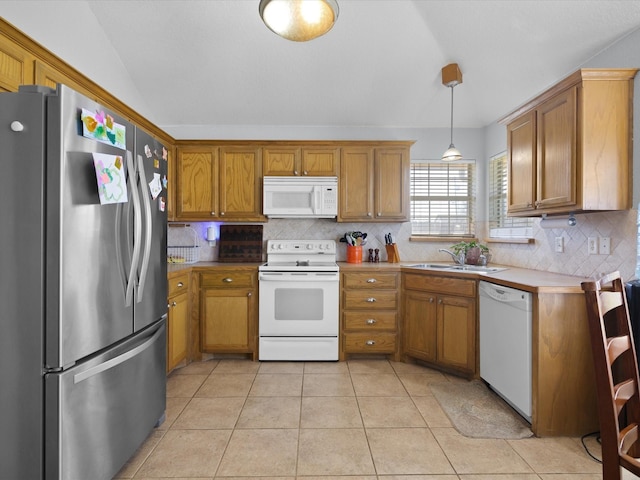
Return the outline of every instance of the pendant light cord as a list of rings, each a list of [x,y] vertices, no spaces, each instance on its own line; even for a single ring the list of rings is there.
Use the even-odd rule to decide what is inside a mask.
[[[453,146],[453,91],[454,87],[453,85],[449,88],[451,88],[451,116],[450,139],[450,145]]]

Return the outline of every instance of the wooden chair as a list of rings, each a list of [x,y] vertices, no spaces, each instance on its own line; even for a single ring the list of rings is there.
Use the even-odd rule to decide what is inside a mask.
[[[601,439],[603,480],[621,480],[621,466],[636,475],[640,475],[640,461],[636,457],[640,456],[639,434],[640,412],[640,399],[637,357],[634,345],[627,302],[622,279],[618,271],[605,275],[597,281],[583,282],[581,285],[585,295],[595,370],[598,409]]]

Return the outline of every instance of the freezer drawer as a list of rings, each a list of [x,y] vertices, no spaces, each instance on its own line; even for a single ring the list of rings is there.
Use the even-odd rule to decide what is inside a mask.
[[[45,375],[45,480],[110,480],[143,442],[155,425],[164,418],[166,395],[165,357],[166,341],[165,318],[152,326],[102,354],[64,372]]]

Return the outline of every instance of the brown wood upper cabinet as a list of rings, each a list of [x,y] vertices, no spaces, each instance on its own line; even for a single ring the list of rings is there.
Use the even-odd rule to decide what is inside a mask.
[[[230,221],[264,221],[262,214],[261,182],[262,174],[261,149],[254,146],[228,145],[223,146],[192,145],[178,147],[176,167],[176,220],[209,220],[216,219]]]
[[[392,222],[407,221],[409,217],[409,153],[410,145],[402,146],[366,146],[344,146],[341,152],[339,186],[340,190],[338,222]]]
[[[334,176],[338,175],[339,153],[340,149],[332,147],[323,147],[277,146],[265,146],[263,149],[263,175],[268,176]]]
[[[0,92],[13,92],[17,91],[19,86],[25,84],[32,84],[34,80],[34,57],[29,53],[4,35],[0,33]]]
[[[509,159],[509,199],[508,214],[514,216],[535,216],[597,210],[621,210],[631,208],[632,109],[633,79],[638,69],[583,69],[576,72],[500,121],[507,126],[507,148]]]

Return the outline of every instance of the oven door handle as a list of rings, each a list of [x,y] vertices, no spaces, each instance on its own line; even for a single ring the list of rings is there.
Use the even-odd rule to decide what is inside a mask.
[[[339,274],[333,272],[324,274],[322,273],[301,273],[289,272],[285,273],[279,272],[261,272],[259,275],[259,281],[288,282],[339,282]]]

